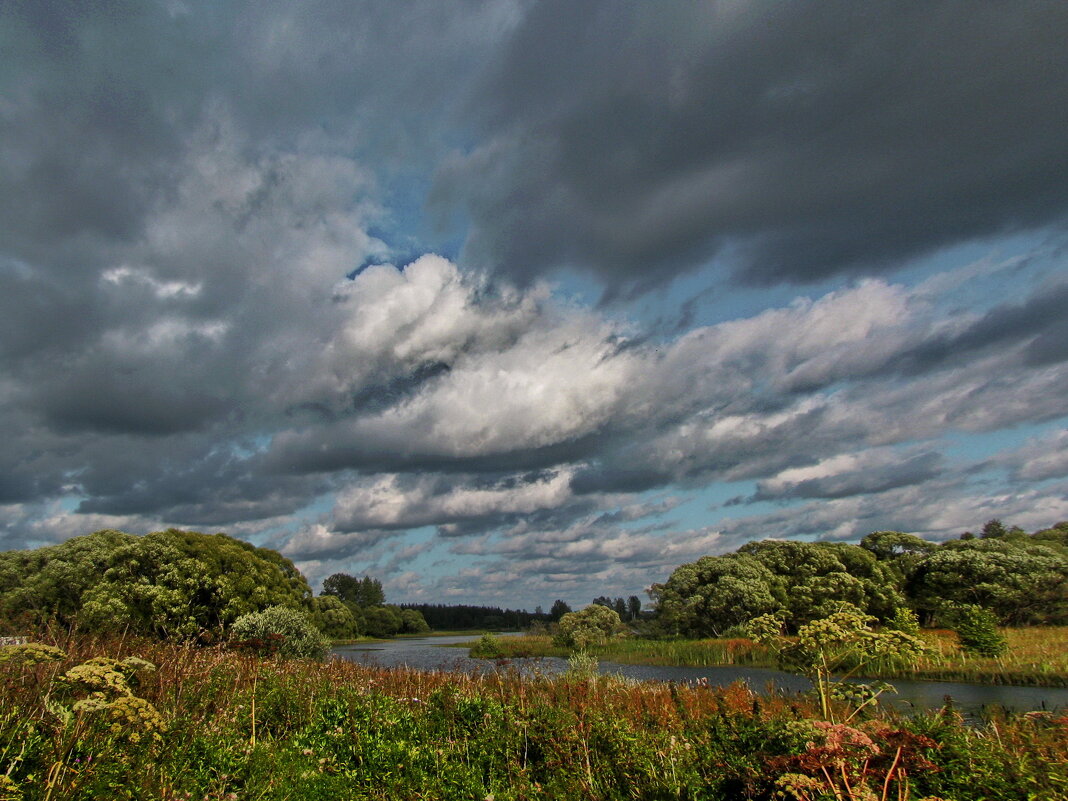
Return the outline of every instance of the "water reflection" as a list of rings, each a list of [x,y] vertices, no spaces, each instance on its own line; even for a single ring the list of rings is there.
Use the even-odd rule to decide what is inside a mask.
[[[343,658],[371,666],[388,667],[408,666],[416,669],[474,673],[483,673],[501,669],[515,670],[526,675],[557,675],[567,669],[566,660],[552,657],[505,660],[501,666],[492,661],[468,658],[465,649],[444,647],[449,644],[473,642],[472,635],[402,639],[378,643],[335,647],[334,653]],[[1068,688],[1057,688],[993,686],[951,682],[892,680],[898,695],[885,697],[896,706],[906,709],[938,709],[950,696],[957,708],[973,712],[985,706],[997,705],[1017,711],[1068,709]],[[812,686],[802,677],[776,670],[733,666],[711,667],[670,667],[600,662],[600,672],[621,675],[630,679],[687,682],[706,677],[711,685],[722,686],[741,680],[757,691],[792,693],[803,692]]]

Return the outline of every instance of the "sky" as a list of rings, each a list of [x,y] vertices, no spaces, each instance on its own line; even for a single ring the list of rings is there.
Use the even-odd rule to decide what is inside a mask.
[[[306,0],[4,0],[0,9],[0,550],[35,548],[108,527],[138,533],[172,526],[228,534],[284,552],[316,586],[334,571],[381,578],[388,600],[528,607],[644,593],[682,563],[766,537],[850,542],[884,528],[945,540],[995,517],[1033,531],[1068,517],[1068,4],[1061,2],[748,2],[600,0]]]

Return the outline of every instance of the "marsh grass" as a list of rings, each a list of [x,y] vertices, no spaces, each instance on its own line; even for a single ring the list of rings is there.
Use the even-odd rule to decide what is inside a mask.
[[[889,679],[898,678],[963,681],[989,684],[1068,687],[1068,627],[1053,627],[1006,628],[1000,630],[1009,643],[1006,653],[999,657],[982,657],[966,653],[960,649],[955,633],[947,630],[925,630],[920,633],[930,650],[912,667],[890,660],[874,661],[858,674],[863,677]],[[591,646],[588,651],[602,660],[633,664],[704,667],[727,665],[737,665],[774,668],[778,667],[775,655],[762,646],[747,639],[655,640],[632,637]],[[554,646],[548,636],[524,636],[500,639],[503,656],[509,658],[555,656],[567,658],[569,649]]]
[[[771,799],[792,781],[817,788],[808,796],[846,799],[938,797],[1059,800],[1068,784],[1068,719],[1042,715],[1003,718],[968,727],[951,711],[905,720],[874,713],[854,728],[821,723],[811,702],[784,696],[758,697],[741,684],[723,689],[639,683],[603,676],[524,679],[508,672],[482,676],[372,668],[340,660],[319,663],[262,658],[246,653],[141,640],[58,639],[50,642],[68,653],[62,661],[28,665],[0,664],[0,798],[39,801],[58,799],[208,799],[215,801],[245,799],[496,799]],[[161,712],[161,738],[132,743],[86,714],[65,721],[55,714],[58,675],[89,659],[141,657],[159,668],[139,676],[134,692]]]

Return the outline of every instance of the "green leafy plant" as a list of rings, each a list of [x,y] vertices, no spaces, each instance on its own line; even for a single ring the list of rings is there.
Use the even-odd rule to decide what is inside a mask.
[[[494,659],[498,659],[504,657],[505,653],[501,646],[499,638],[488,633],[483,635],[469,651],[469,656],[473,658]]]
[[[976,605],[967,604],[954,607],[947,616],[958,636],[961,648],[967,653],[988,657],[1000,657],[1007,651],[1007,641],[997,628],[997,619],[992,611]]]
[[[873,630],[875,619],[854,609],[847,609],[801,626],[795,638],[786,638],[781,634],[782,620],[774,615],[763,615],[750,622],[749,631],[752,637],[775,651],[783,668],[798,670],[811,680],[820,702],[821,714],[828,720],[834,723],[834,710],[831,702],[836,697],[849,700],[853,709],[846,719],[850,721],[862,708],[875,703],[880,694],[892,688],[884,685],[854,704],[852,694],[840,689],[843,683],[872,661],[888,658],[903,661],[914,661],[925,652],[925,645],[918,637],[895,630]]]
[[[250,613],[237,618],[231,629],[231,641],[246,644],[259,650],[275,651],[282,656],[300,658],[324,659],[329,649],[329,642],[308,618],[299,611],[284,606],[274,606],[259,612]]]
[[[570,612],[564,615],[559,622],[558,629],[553,641],[556,645],[584,650],[591,645],[602,644],[612,637],[621,635],[625,630],[617,612],[601,604],[593,604],[578,612]]]

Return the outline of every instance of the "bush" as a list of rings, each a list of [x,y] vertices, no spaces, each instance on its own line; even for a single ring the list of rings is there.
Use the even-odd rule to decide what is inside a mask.
[[[1007,649],[1007,643],[1004,637],[997,629],[997,618],[991,610],[975,605],[962,605],[954,610],[950,616],[952,625],[958,636],[961,648],[966,653],[989,657],[997,657],[1003,655]]]
[[[898,607],[895,611],[893,617],[887,622],[885,628],[893,630],[900,631],[913,636],[918,635],[920,631],[919,623],[915,612],[907,607]]]
[[[618,614],[613,610],[601,605],[594,604],[579,612],[569,612],[562,617],[558,625],[558,630],[553,639],[554,645],[584,649],[593,644],[602,644],[609,638],[625,631]]]
[[[329,649],[329,642],[305,615],[289,607],[275,606],[262,611],[244,615],[237,619],[231,629],[231,639],[253,644],[262,649],[275,651],[274,642],[278,654],[286,657],[324,659]]]
[[[504,655],[499,639],[493,635],[488,633],[483,635],[469,651],[469,656],[473,658],[494,659],[502,658]]]

